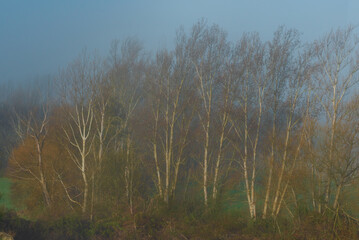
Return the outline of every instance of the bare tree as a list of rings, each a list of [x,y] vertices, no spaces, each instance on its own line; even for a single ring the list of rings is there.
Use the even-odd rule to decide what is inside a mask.
[[[337,125],[336,129],[337,133],[335,137],[335,141],[336,147],[333,153],[333,159],[334,161],[332,170],[331,175],[336,185],[336,191],[333,204],[333,208],[335,209],[339,207],[339,202],[340,196],[342,191],[345,186],[351,184],[358,177],[359,169],[359,126],[358,119],[359,115],[358,108],[359,99],[357,95],[352,98],[352,99],[345,107],[342,121]]]
[[[278,214],[288,186],[288,179],[283,188],[282,190],[283,179],[287,168],[287,178],[290,178],[295,168],[302,147],[304,135],[306,130],[306,123],[309,116],[312,102],[313,99],[311,86],[310,82],[314,68],[312,61],[312,53],[306,49],[301,49],[301,52],[297,54],[292,71],[293,71],[289,77],[288,84],[286,102],[287,103],[285,117],[286,115],[286,122],[285,137],[283,149],[283,153],[281,157],[280,169],[272,208],[272,216],[276,217]],[[290,148],[294,147],[295,149],[294,153],[290,156]],[[299,133],[296,133],[296,127],[301,126]],[[293,159],[292,163],[288,162],[289,156]]]
[[[359,59],[356,55],[357,53],[359,40],[354,33],[354,28],[350,26],[345,29],[340,29],[333,31],[326,35],[320,40],[314,43],[314,50],[320,66],[320,70],[317,77],[318,87],[318,99],[321,99],[321,104],[326,116],[326,123],[329,129],[328,136],[328,152],[327,161],[325,162],[327,175],[325,193],[325,200],[327,206],[330,200],[331,184],[333,179],[330,174],[335,163],[333,156],[336,147],[335,138],[337,130],[337,125],[342,119],[342,109],[346,101],[346,97],[352,88],[358,81]]]
[[[92,221],[94,214],[94,206],[96,203],[100,189],[99,182],[101,179],[103,173],[102,169],[106,154],[110,143],[113,138],[115,133],[109,131],[112,124],[113,116],[109,116],[108,112],[109,106],[113,97],[113,90],[111,87],[109,74],[105,72],[105,69],[101,60],[96,58],[91,64],[92,65],[91,69],[92,73],[91,75],[90,86],[93,97],[93,107],[92,105],[93,113],[94,143],[92,148],[94,156],[94,160],[91,167],[91,193],[90,214],[90,218]]]
[[[184,87],[186,77],[181,66],[182,60],[180,56],[175,56],[171,53],[165,52],[161,52],[157,54],[156,62],[154,65],[154,71],[151,84],[154,95],[152,99],[152,110],[154,119],[153,140],[152,140],[157,179],[157,186],[160,195],[167,204],[170,197],[173,197],[176,187],[179,169],[180,165],[183,161],[183,152],[186,145],[189,126],[192,117],[185,118],[184,106],[188,101],[183,96],[185,92]],[[164,161],[164,185],[162,182],[161,166],[162,158]],[[159,144],[162,148],[158,148]]]
[[[233,143],[241,159],[240,164],[243,170],[246,190],[246,194],[251,218],[256,219],[256,196],[255,191],[256,169],[256,164],[258,153],[258,146],[261,129],[261,122],[263,113],[264,97],[267,81],[264,75],[265,46],[260,41],[258,34],[245,34],[238,43],[235,50],[235,58],[233,68],[234,68],[236,81],[234,87],[235,91],[234,94],[238,100],[236,101],[238,106],[237,115],[231,114],[231,121],[233,125],[234,131],[239,140]]]
[[[81,176],[83,184],[82,189],[82,199],[80,202],[74,199],[67,190],[66,184],[63,180],[61,174],[57,174],[59,180],[63,186],[67,196],[71,202],[75,203],[80,206],[83,214],[87,214],[88,209],[89,191],[90,157],[94,139],[94,130],[95,126],[94,121],[94,111],[93,92],[91,88],[91,83],[96,75],[93,63],[86,53],[85,51],[63,74],[61,80],[61,92],[63,95],[63,103],[68,112],[69,118],[68,122],[63,128],[66,140],[68,144],[66,147],[68,153],[79,172]]]
[[[269,166],[268,179],[267,183],[262,217],[265,219],[267,215],[272,184],[274,164],[278,131],[278,116],[283,100],[284,91],[288,79],[292,73],[292,58],[294,51],[298,46],[299,43],[297,30],[287,30],[283,27],[280,27],[274,34],[273,40],[268,45],[268,49],[267,70],[268,86],[271,86],[268,90],[268,101],[270,101],[269,107],[272,117],[272,123],[271,144],[269,160]]]
[[[213,200],[216,200],[218,193],[218,186],[221,164],[222,166],[223,150],[225,146],[225,141],[229,132],[231,131],[230,122],[230,118],[229,114],[233,104],[234,98],[233,90],[232,90],[234,78],[233,73],[233,69],[229,68],[232,66],[228,66],[226,71],[222,77],[221,82],[221,90],[222,92],[218,98],[222,98],[219,100],[220,104],[217,111],[220,116],[219,119],[220,123],[219,130],[219,135],[217,155],[214,170],[213,186],[212,195]],[[226,65],[232,65],[229,61]]]
[[[134,166],[135,165],[132,152],[134,147],[133,145],[131,119],[134,115],[139,102],[141,98],[139,92],[145,73],[146,69],[145,65],[146,61],[142,55],[143,49],[139,41],[135,39],[128,39],[123,42],[119,53],[114,53],[119,50],[114,46],[111,52],[113,63],[111,70],[111,82],[115,92],[113,93],[115,104],[119,105],[121,109],[121,116],[117,117],[120,123],[116,128],[116,139],[119,138],[116,145],[120,146],[121,155],[125,156],[124,161],[125,165],[123,174],[124,176],[125,192],[130,212],[133,216],[133,195],[134,189],[133,176],[135,171]]]
[[[195,78],[197,86],[199,98],[201,101],[201,108],[199,112],[199,116],[204,134],[203,159],[202,165],[203,169],[203,185],[204,203],[206,207],[208,204],[208,188],[210,148],[210,133],[212,129],[211,125],[212,119],[212,111],[215,94],[215,87],[223,70],[228,54],[228,46],[225,33],[217,26],[215,25],[209,28],[207,28],[204,22],[200,22],[193,27],[190,39],[189,40],[189,44],[191,48],[191,60],[195,68],[196,74]]]
[[[48,179],[46,179],[46,175],[45,171],[44,162],[45,160],[43,154],[43,150],[47,139],[49,124],[49,106],[46,104],[41,107],[41,110],[35,108],[28,113],[28,116],[21,116],[20,114],[16,114],[17,118],[15,128],[16,132],[24,144],[25,139],[31,138],[34,144],[36,155],[36,160],[34,160],[38,163],[34,165],[37,167],[28,166],[24,165],[13,156],[12,159],[15,163],[13,164],[14,168],[10,170],[10,176],[16,177],[18,172],[24,172],[29,174],[38,182],[41,187],[43,197],[46,207],[50,207],[52,201],[49,193],[48,186]]]

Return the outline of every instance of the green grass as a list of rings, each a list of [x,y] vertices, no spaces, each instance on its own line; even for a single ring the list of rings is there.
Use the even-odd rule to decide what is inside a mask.
[[[11,201],[10,194],[10,189],[11,183],[9,179],[5,178],[0,178],[0,206],[3,207],[10,209],[13,209],[14,207]]]

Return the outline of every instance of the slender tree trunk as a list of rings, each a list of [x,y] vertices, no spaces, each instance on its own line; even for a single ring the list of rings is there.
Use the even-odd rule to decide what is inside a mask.
[[[179,150],[177,158],[177,162],[175,163],[174,172],[174,176],[172,182],[171,195],[172,199],[175,195],[175,194],[177,183],[180,166],[183,160],[182,156],[186,145],[187,139],[188,134],[191,121],[191,118],[187,119],[187,117],[183,116],[183,121],[185,121],[185,119],[188,121],[186,125],[185,123],[182,128],[185,132],[183,137],[180,142]]]
[[[48,190],[47,185],[44,174],[42,156],[42,149],[41,144],[38,139],[35,139],[36,144],[37,148],[38,156],[38,164],[40,176],[40,182],[45,203],[47,207],[50,207],[51,203],[51,199]]]
[[[213,191],[212,196],[214,200],[216,199],[217,195],[217,189],[218,185],[217,180],[218,182],[219,167],[220,169],[221,156],[222,148],[224,136],[224,129],[222,129],[220,139],[219,148],[217,158],[215,169],[215,173],[213,183]]]
[[[166,110],[165,115],[166,126],[165,135],[165,182],[164,195],[164,199],[163,199],[165,203],[168,203],[169,198],[169,194],[168,189],[169,191],[170,170],[170,158],[169,139],[169,129],[168,131],[169,123],[169,118],[168,113],[169,115],[169,99],[167,98]],[[167,93],[167,97],[169,97],[169,93]]]
[[[209,120],[208,118],[207,123],[205,141],[204,153],[203,164],[203,186],[204,198],[204,202],[205,206],[208,206],[208,199],[207,186],[208,166],[208,155],[209,137],[209,129],[210,123],[209,125]]]
[[[90,219],[92,222],[94,215],[94,210],[95,194],[95,175],[93,171],[91,179],[91,198],[90,215]]]
[[[125,182],[126,194],[127,202],[128,202],[131,215],[133,214],[132,197],[132,191],[133,193],[132,184],[132,179],[131,162],[130,155],[131,139],[129,134],[126,139],[126,157],[125,176]]]
[[[284,148],[283,158],[278,181],[274,199],[272,211],[272,215],[276,215],[276,210],[279,198],[281,185],[282,184],[282,180],[284,173],[286,165],[287,156],[287,152],[289,140],[291,125],[291,120],[290,118],[289,123],[287,127],[285,143]],[[284,193],[284,190],[283,191]]]
[[[247,164],[248,158],[248,121],[247,102],[247,86],[246,89],[246,96],[244,100],[244,122],[245,120],[244,129],[244,153],[243,162],[244,174],[246,190],[247,200],[249,204],[250,214],[251,218],[253,219],[255,214],[254,214],[252,194],[251,193],[251,187],[249,184],[248,168]]]
[[[318,182],[318,189],[319,193],[318,191],[318,196],[321,196],[322,193],[321,190],[323,178],[322,173],[321,175]],[[318,202],[318,213],[321,213],[322,211],[322,203],[320,199]]]
[[[327,172],[328,176],[327,177],[327,183],[325,193],[325,206],[329,207],[330,202],[331,182],[331,169],[333,165],[334,137],[335,137],[337,112],[337,104],[336,93],[337,88],[335,83],[333,86],[333,91],[332,104],[333,112],[331,126],[330,146],[329,147],[329,162]]]
[[[155,163],[157,179],[157,186],[160,198],[163,198],[163,193],[162,186],[161,175],[160,170],[158,156],[157,151],[157,133],[158,129],[159,113],[159,102],[158,104],[155,116],[155,125],[153,141],[153,154]]]
[[[338,207],[339,199],[342,187],[342,184],[339,184],[339,186],[337,188],[335,199],[334,203],[333,204],[333,208],[336,209]]]
[[[174,175],[172,183],[171,193],[171,197],[172,199],[175,195],[175,193],[177,182],[179,169],[181,162],[181,157],[179,157],[175,165],[174,171]]]
[[[216,164],[215,169],[215,173],[213,183],[213,187],[212,196],[213,200],[216,200],[218,193],[218,183],[219,173],[222,155],[222,151],[225,134],[226,127],[228,122],[228,109],[227,111],[228,106],[231,83],[230,77],[228,77],[225,86],[225,90],[224,103],[222,111],[223,111],[221,129],[219,142],[219,146]]]
[[[249,206],[250,214],[252,218],[252,219],[256,219],[256,211],[255,192],[255,188],[256,168],[256,163],[257,149],[259,138],[262,114],[262,103],[263,97],[264,87],[259,87],[258,90],[258,102],[259,106],[258,119],[256,132],[254,144],[253,149],[253,155],[252,172],[250,184],[250,201],[248,202]]]
[[[94,205],[96,204],[98,195],[99,195],[99,182],[102,170],[104,146],[105,130],[105,111],[107,104],[103,104],[101,105],[100,118],[100,124],[101,125],[97,126],[97,131],[99,143],[99,147],[97,155],[97,159],[95,168],[92,172],[91,183],[91,194],[90,219],[93,220],[94,216]]]
[[[87,210],[88,191],[88,183],[86,174],[83,170],[82,172],[82,176],[84,184],[84,192],[83,196],[82,213],[85,214]]]
[[[155,163],[157,176],[157,185],[160,197],[162,198],[163,196],[162,185],[161,180],[161,176],[159,166],[157,152],[157,144],[155,143],[153,143],[153,151]]]
[[[269,197],[271,189],[271,185],[273,172],[274,162],[274,146],[276,131],[276,112],[274,112],[273,121],[272,135],[271,152],[269,167],[269,171],[268,182],[267,182],[265,198],[263,212],[262,218],[265,219],[266,219],[269,202]]]
[[[258,99],[259,103],[259,108],[258,119],[256,135],[253,150],[253,163],[252,167],[251,186],[251,201],[249,204],[250,212],[253,219],[256,219],[256,211],[255,192],[255,188],[256,168],[256,164],[257,148],[259,139],[259,135],[261,123],[262,111],[262,98],[264,89],[259,88],[259,95]]]
[[[312,190],[311,188],[312,201],[313,209],[316,209],[316,201],[315,186],[315,168],[313,164],[312,169],[312,185],[311,183]]]

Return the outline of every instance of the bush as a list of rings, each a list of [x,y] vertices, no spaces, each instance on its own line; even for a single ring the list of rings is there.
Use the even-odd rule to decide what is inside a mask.
[[[15,239],[26,239],[30,240],[34,239],[46,239],[44,234],[45,230],[45,228],[40,223],[36,222],[32,222],[18,217],[16,213],[12,211],[4,210],[6,209],[1,209],[0,212],[0,231],[4,232],[8,232],[15,233]]]

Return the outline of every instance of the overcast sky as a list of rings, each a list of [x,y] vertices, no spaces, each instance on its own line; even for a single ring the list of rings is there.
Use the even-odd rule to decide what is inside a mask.
[[[34,77],[57,73],[60,67],[64,67],[76,57],[85,47],[90,51],[96,51],[102,55],[107,54],[111,41],[115,39],[124,39],[128,37],[136,37],[142,41],[147,50],[154,50],[164,47],[172,47],[176,30],[182,25],[187,30],[201,18],[205,18],[209,24],[216,23],[228,32],[229,40],[237,40],[244,31],[258,31],[264,39],[270,39],[272,34],[281,24],[298,29],[303,35],[304,41],[310,41],[339,26],[355,25],[359,24],[359,0],[353,0],[216,0],[97,0],[64,0],[60,1],[48,0],[0,0],[0,82],[33,79]]]

